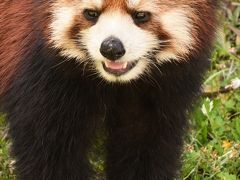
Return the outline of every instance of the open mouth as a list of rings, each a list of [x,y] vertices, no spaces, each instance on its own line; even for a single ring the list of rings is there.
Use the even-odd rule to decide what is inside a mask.
[[[115,61],[116,62],[112,61],[107,61],[109,60],[102,62],[103,67],[105,71],[111,74],[113,74],[117,76],[118,76],[122,75],[126,73],[132,69],[137,65],[138,61],[127,62]]]

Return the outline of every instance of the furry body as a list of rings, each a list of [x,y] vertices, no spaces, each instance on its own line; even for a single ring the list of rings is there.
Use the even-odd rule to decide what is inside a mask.
[[[55,29],[58,23],[58,13],[50,10],[50,7],[57,8],[64,5],[68,7],[78,2],[61,0],[54,2],[23,0],[17,3],[12,1],[4,1],[0,3],[0,92],[1,102],[9,124],[9,132],[13,142],[12,149],[13,156],[16,160],[16,171],[19,179],[28,180],[55,180],[86,180],[90,178],[92,173],[87,157],[97,130],[104,126],[106,130],[106,175],[108,180],[170,180],[177,176],[184,132],[187,126],[186,113],[191,107],[191,103],[199,93],[203,74],[207,68],[209,63],[208,59],[215,30],[215,1],[205,0],[197,6],[193,1],[178,1],[166,2],[162,9],[168,12],[168,7],[178,5],[183,9],[187,7],[195,8],[202,13],[191,32],[191,37],[194,41],[191,49],[178,38],[171,47],[158,56],[154,53],[148,54],[148,58],[153,61],[162,61],[149,68],[144,77],[134,79],[135,75],[130,72],[120,77],[99,70],[102,74],[98,76],[92,64],[79,63],[79,59],[97,59],[98,55],[91,53],[92,48],[81,40],[79,51],[69,39],[65,40],[59,29]],[[154,24],[138,26],[144,30],[143,37],[150,38],[145,32],[149,32],[166,39],[175,33],[157,32],[161,26],[154,27]],[[70,36],[76,37],[76,32],[90,28],[89,22],[76,21],[77,25],[72,27]],[[105,9],[114,9],[125,6],[125,1],[114,1],[115,5],[106,0]],[[83,32],[85,37],[92,37],[91,32]],[[177,43],[181,43],[181,48],[174,47]],[[132,77],[132,83],[124,82]],[[131,1],[132,6],[139,1]],[[170,15],[177,14],[181,11],[176,11]],[[136,69],[131,72],[139,73]],[[103,2],[95,0],[90,2]],[[198,16],[193,13],[191,17]],[[176,32],[176,36],[182,33]],[[135,55],[125,54],[131,57]],[[144,66],[140,64],[139,69]],[[114,81],[125,81],[120,83]],[[172,54],[176,51],[180,53]],[[103,81],[104,77],[108,81]],[[99,19],[100,23],[104,20]]]

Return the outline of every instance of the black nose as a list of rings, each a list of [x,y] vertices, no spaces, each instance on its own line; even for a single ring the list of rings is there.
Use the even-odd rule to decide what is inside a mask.
[[[103,56],[110,60],[114,61],[121,58],[123,55],[124,57],[125,52],[126,52],[122,43],[119,39],[111,36],[111,37],[108,38],[104,40],[102,44],[101,45],[100,51]]]

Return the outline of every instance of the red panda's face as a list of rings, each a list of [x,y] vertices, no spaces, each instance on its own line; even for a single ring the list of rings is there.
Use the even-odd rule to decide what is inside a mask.
[[[95,69],[97,73],[105,79],[112,82],[119,81],[130,81],[139,77],[147,73],[151,66],[167,61],[181,61],[202,46],[200,36],[208,33],[208,29],[213,19],[210,15],[205,23],[200,16],[207,18],[212,9],[208,5],[209,0],[57,0],[52,6],[52,12],[53,16],[50,28],[50,41],[56,48],[60,49],[63,56],[70,58],[74,58],[81,63],[91,63],[91,67]]]

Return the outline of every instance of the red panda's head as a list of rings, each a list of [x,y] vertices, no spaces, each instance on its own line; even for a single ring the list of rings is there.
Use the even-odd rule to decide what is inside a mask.
[[[70,59],[73,58],[82,63],[89,63],[96,72],[105,79],[112,82],[119,81],[130,81],[143,75],[151,69],[150,67],[168,61],[185,61],[193,54],[199,53],[201,49],[211,44],[213,39],[215,26],[214,7],[215,0],[119,0],[57,0],[52,4],[51,11],[53,17],[50,24],[50,30],[49,41],[51,45],[61,50],[61,55]]]

